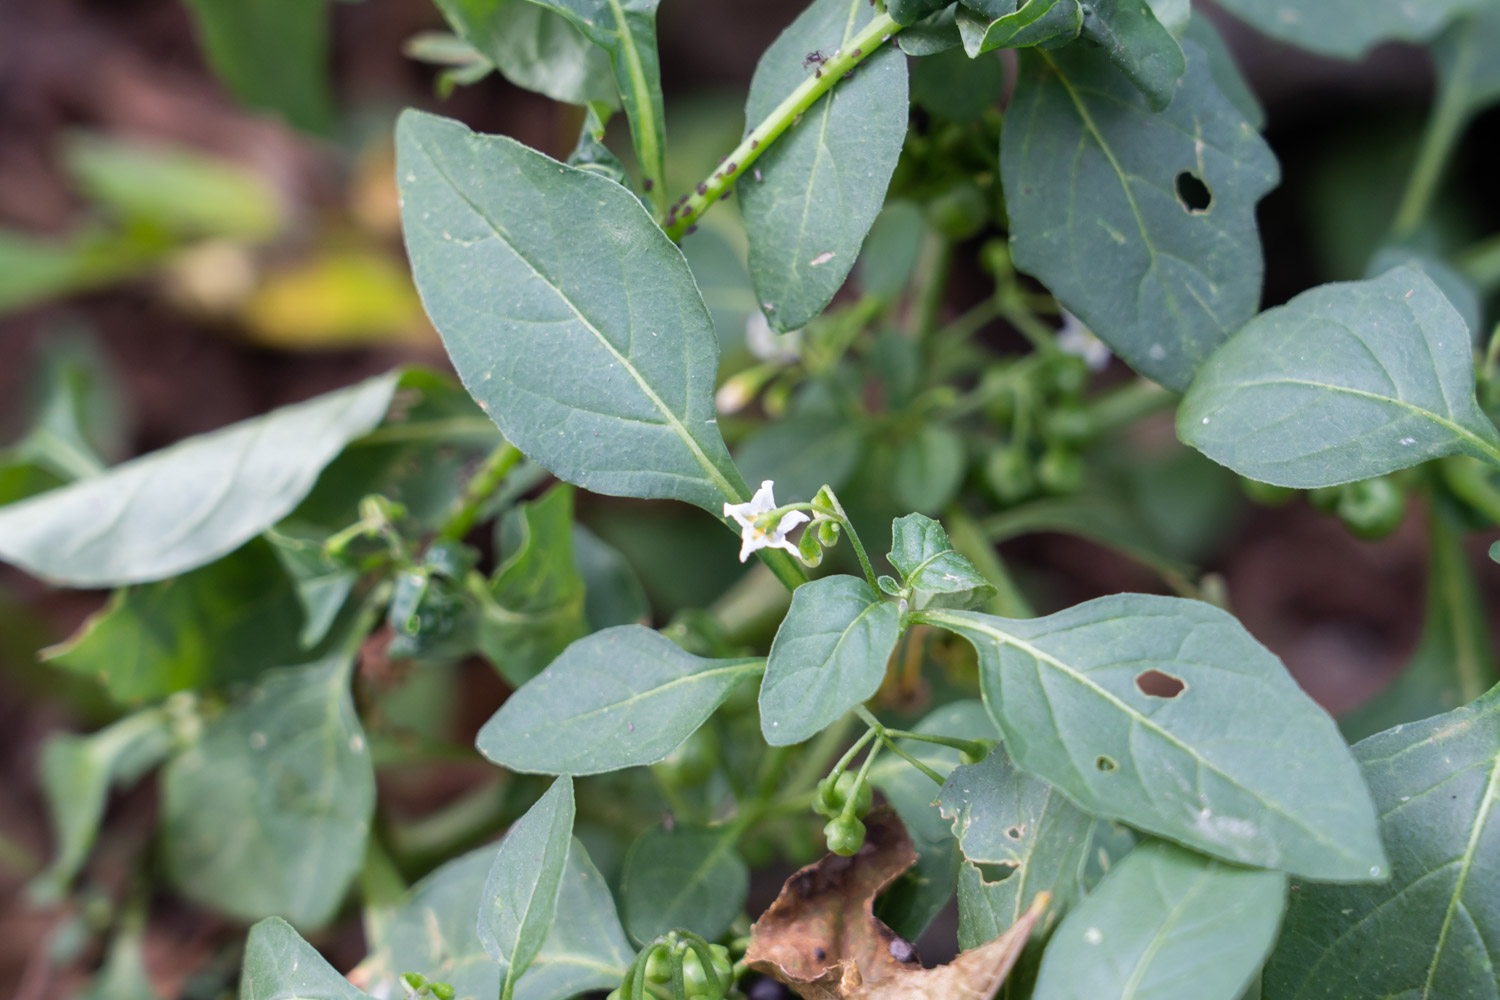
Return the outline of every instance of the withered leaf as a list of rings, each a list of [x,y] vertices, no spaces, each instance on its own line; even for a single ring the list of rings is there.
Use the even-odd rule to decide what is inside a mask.
[[[781,981],[807,1000],[989,1000],[1009,972],[1050,898],[1042,892],[1018,921],[993,941],[960,954],[951,964],[924,970],[913,947],[872,914],[876,895],[916,862],[916,851],[899,818],[886,806],[866,817],[867,835],[863,848],[853,857],[828,856],[792,875],[771,907],[755,923],[746,957],[751,968]]]

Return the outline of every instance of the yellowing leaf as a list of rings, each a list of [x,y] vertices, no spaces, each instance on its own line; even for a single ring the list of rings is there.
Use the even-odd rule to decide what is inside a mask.
[[[246,305],[244,318],[251,337],[257,342],[279,347],[319,348],[328,346],[429,338],[430,330],[423,321],[420,304],[408,273],[396,262],[380,254],[356,251],[323,254],[292,269],[272,273]]]

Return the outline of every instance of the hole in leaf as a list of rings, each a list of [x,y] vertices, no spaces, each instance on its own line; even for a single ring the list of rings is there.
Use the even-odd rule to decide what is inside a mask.
[[[1175,698],[1186,689],[1186,684],[1179,678],[1154,669],[1140,673],[1134,681],[1139,690],[1147,696],[1168,699]]]
[[[1117,769],[1118,765],[1115,761],[1107,756],[1102,755],[1097,758],[1096,765],[1099,771],[1104,772],[1109,772]]]
[[[1175,187],[1178,199],[1188,213],[1200,214],[1208,212],[1212,205],[1213,196],[1211,191],[1201,178],[1189,171],[1183,171],[1176,176]]]
[[[1005,835],[1009,838],[1015,840],[1019,840],[1024,834],[1025,827],[1021,825],[1017,825],[1009,828],[1005,831]]]
[[[981,863],[977,865],[982,879],[985,883],[991,885],[1000,883],[1011,877],[1018,870],[1019,865],[1015,863]]]

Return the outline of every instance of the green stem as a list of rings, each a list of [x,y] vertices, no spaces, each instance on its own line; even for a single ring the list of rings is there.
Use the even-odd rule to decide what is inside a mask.
[[[987,755],[992,748],[990,744],[980,741],[893,729],[885,729],[885,735],[893,739],[907,739],[956,749],[977,760]]]
[[[1398,243],[1410,237],[1426,218],[1439,183],[1468,119],[1468,94],[1466,88],[1458,85],[1444,86],[1440,80],[1437,100],[1424,132],[1418,157],[1392,224],[1391,239]],[[1472,73],[1471,63],[1479,57],[1479,46],[1475,44],[1461,44],[1458,56],[1459,64],[1450,78],[1461,81]]]
[[[905,738],[952,747],[968,752],[971,757],[977,757],[973,751],[978,745],[968,741],[888,729],[864,705],[856,705],[854,711],[870,728],[870,732],[877,735],[882,744],[894,752],[939,785],[945,784],[945,779],[935,771],[896,744],[895,738]],[[869,757],[860,773],[861,778],[868,769]],[[988,752],[988,747],[984,747],[980,756]]]
[[[637,46],[628,22],[627,14],[620,0],[608,0],[615,22],[620,51],[625,62],[626,75],[636,100],[625,102],[643,180],[651,198],[656,219],[665,217],[667,196],[664,173],[664,152],[659,145],[656,101],[660,97],[648,83]]]
[[[1021,333],[1038,353],[1044,355],[1056,355],[1061,351],[1057,344],[1054,329],[1037,318],[1019,295],[1012,295],[1002,302],[1000,309],[1001,316]]]
[[[436,536],[437,541],[459,541],[471,531],[478,519],[482,507],[522,458],[522,453],[507,441],[498,446],[484,459],[467,484]]]
[[[946,294],[953,257],[952,242],[938,233],[929,233],[927,242],[922,252],[920,293],[914,311],[912,332],[919,342],[930,338],[939,326],[941,310]]]
[[[1087,408],[1093,426],[1102,430],[1120,428],[1146,416],[1172,408],[1180,398],[1176,394],[1147,379],[1138,379],[1130,383],[1096,397]]]
[[[865,549],[852,522],[833,491],[825,486],[822,492],[826,492],[833,506],[833,512],[847,534],[854,549],[870,587],[878,590],[878,583]]]
[[[1500,324],[1497,324],[1490,336],[1485,355],[1482,371],[1482,380],[1486,382],[1493,381],[1496,375],[1497,367],[1500,363]]]
[[[880,737],[882,744],[902,758],[927,777],[941,787],[946,783],[946,779],[924,763],[913,756],[896,744],[889,734],[882,733]]]
[[[790,94],[728,154],[723,165],[698,185],[668,217],[665,232],[675,241],[680,239],[769,146],[821,97],[837,84],[840,79],[903,27],[883,11],[876,15],[868,25]]]
[[[458,417],[449,419],[383,426],[350,443],[351,448],[439,439],[467,438],[471,437],[491,439],[497,435],[496,425],[487,418]]]

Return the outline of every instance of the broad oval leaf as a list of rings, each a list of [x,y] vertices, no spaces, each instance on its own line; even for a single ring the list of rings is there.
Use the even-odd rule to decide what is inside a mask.
[[[1423,41],[1432,37],[1457,16],[1482,7],[1485,0],[1327,0],[1220,0],[1220,5],[1268,35],[1315,52],[1345,58],[1359,58],[1378,43],[1389,41]]]
[[[903,583],[916,597],[913,603],[915,607],[974,607],[995,596],[995,587],[985,579],[971,561],[956,551],[940,523],[921,514],[911,514],[894,520],[892,527],[892,548],[888,555],[891,565],[901,574]]]
[[[287,921],[278,917],[268,917],[250,929],[243,959],[239,994],[240,1000],[370,1000],[369,995],[361,991],[335,970],[320,953],[305,941]]]
[[[565,775],[555,780],[547,792],[509,829],[496,854],[484,887],[477,924],[479,939],[488,955],[507,964],[506,981],[511,982],[521,977],[536,958],[553,925],[572,838],[574,799],[572,778]]]
[[[1184,53],[1174,36],[1157,18],[1150,5],[1139,0],[1095,0],[1084,9],[1083,34],[1104,48],[1112,60],[1145,97],[1153,111],[1162,111],[1172,102],[1176,87],[1186,68]]]
[[[626,857],[620,885],[626,929],[636,942],[646,943],[673,929],[684,928],[713,941],[721,936],[742,911],[749,891],[750,872],[736,848],[740,831],[732,826],[714,828],[690,826],[679,823],[670,828],[654,827],[644,832],[632,845]]]
[[[60,488],[0,509],[0,557],[58,586],[102,587],[155,581],[201,566],[229,553],[285,516],[308,494],[324,467],[353,439],[371,431],[385,414],[399,377],[392,373],[211,432],[199,435]]]
[[[319,926],[332,917],[361,866],[375,798],[373,765],[348,687],[351,663],[341,655],[311,664],[276,671],[206,731],[201,742],[171,761],[162,778],[165,857],[172,880],[187,897],[246,920],[279,914],[302,926]]]
[[[901,615],[896,603],[887,600],[860,578],[840,575],[823,578],[796,588],[789,610],[772,644],[759,697],[762,735],[773,746],[791,745],[810,738],[876,692],[885,673],[886,663],[901,633]]]
[[[1347,747],[1328,715],[1305,695],[1279,662],[1230,615],[1208,604],[1183,599],[1129,594],[1098,599],[1044,618],[1013,621],[972,612],[926,611],[915,617],[957,632],[972,641],[980,655],[982,692],[1017,766],[1057,786],[1088,812],[1124,822],[1218,857],[1335,882],[1384,878],[1388,871],[1371,802]]]
[[[1213,349],[1254,315],[1259,302],[1263,264],[1255,217],[1255,204],[1278,182],[1278,164],[1256,131],[1220,92],[1201,49],[1188,42],[1186,74],[1170,107],[1156,115],[1100,49],[1079,44],[1057,52],[1026,51],[1003,135],[1001,161],[1015,266],[1039,279],[1127,363],[1170,389],[1184,390],[1198,365]]]
[[[490,998],[498,995],[505,966],[488,955],[478,939],[474,920],[497,849],[491,844],[446,863],[411,888],[389,920],[378,927],[372,952],[361,965],[357,979],[377,996],[401,996],[400,974],[411,970],[453,986],[458,997]],[[590,859],[582,843],[574,837],[569,848],[552,927],[531,965],[515,984],[515,1000],[564,1000],[590,990],[606,989],[621,982],[633,955],[622,929],[607,882]]]
[[[737,186],[748,239],[751,277],[768,321],[777,332],[798,329],[824,310],[851,271],[866,235],[879,212],[906,134],[908,109],[906,60],[894,46],[885,46],[865,58],[854,71],[808,109],[757,161],[758,170],[742,177]],[[815,0],[768,48],[757,65],[746,107],[747,131],[763,121],[817,66],[803,66],[808,52],[830,53],[843,48],[877,15],[867,0]]]
[[[325,0],[275,0],[250,6],[235,0],[188,0],[186,5],[193,14],[204,51],[217,77],[242,101],[251,106],[274,111],[299,128],[315,132],[329,131],[335,111],[328,78],[329,24],[332,15]]]
[[[1229,866],[1160,841],[1134,849],[1059,926],[1047,949],[1033,997],[1042,1000],[1236,1000],[1249,985],[1274,942],[1286,902],[1286,877],[1278,872],[1246,870]]]
[[[637,624],[606,629],[574,642],[542,672],[510,696],[479,733],[475,745],[487,758],[515,772],[587,775],[654,763],[665,758],[710,717],[737,684],[763,671],[762,659],[705,659],[688,653],[658,633]]]
[[[719,433],[712,397],[718,362],[718,339],[684,258],[629,191],[594,172],[570,168],[504,136],[482,136],[451,120],[408,110],[397,124],[398,169],[406,243],[421,297],[466,387],[514,445],[561,477],[593,491],[624,496],[678,498],[719,514],[725,501],[741,501],[746,492]]]
[[[1296,885],[1285,931],[1265,973],[1266,996],[1284,1000],[1362,1000],[1375,996],[1430,1000],[1496,997],[1500,955],[1500,787],[1500,687],[1496,687],[1470,706],[1414,724],[1402,725],[1362,741],[1354,749],[1382,815],[1382,835],[1391,852],[1392,876],[1388,883],[1369,886]]]
[[[1415,268],[1403,265],[1373,280],[1323,285],[1257,317],[1206,362],[1178,411],[1178,436],[1214,460],[1250,478],[1299,489],[1363,480],[1444,455],[1466,454],[1500,464],[1500,435],[1476,403],[1470,336],[1462,320],[1430,278]]]

